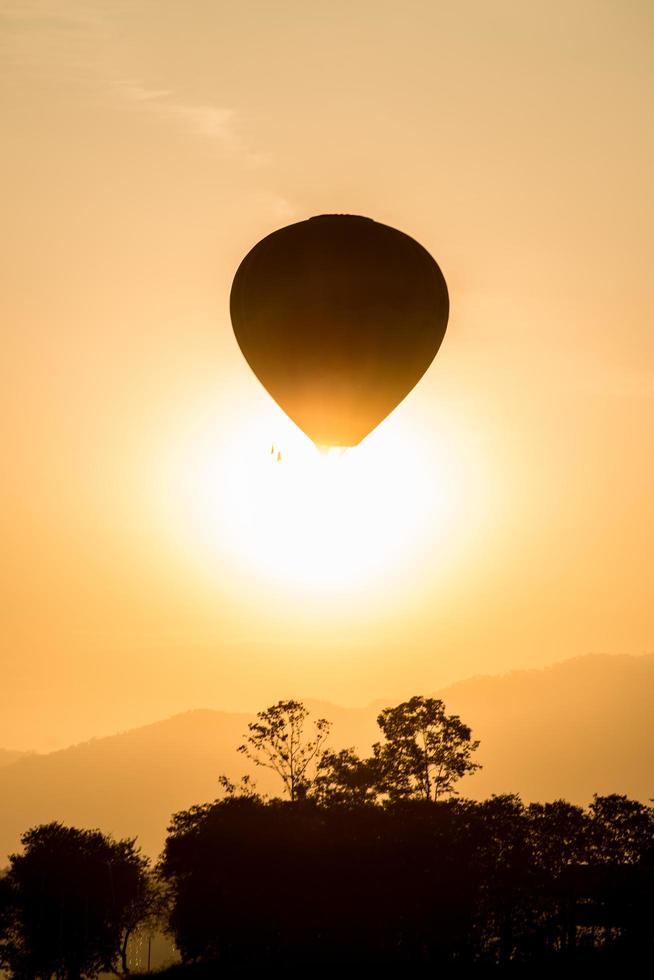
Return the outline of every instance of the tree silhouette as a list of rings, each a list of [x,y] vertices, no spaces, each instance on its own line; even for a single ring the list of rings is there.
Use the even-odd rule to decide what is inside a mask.
[[[642,861],[644,854],[654,854],[654,809],[638,801],[629,799],[626,795],[614,794],[603,796],[595,794],[589,808],[591,819],[592,856],[599,862],[622,864],[633,864]]]
[[[320,762],[332,724],[322,717],[313,722],[313,735],[309,737],[305,734],[304,725],[309,713],[301,701],[294,700],[280,701],[257,714],[257,721],[248,725],[249,733],[246,742],[238,747],[238,751],[244,754],[258,766],[264,766],[274,771],[282,780],[285,789],[292,802],[305,796],[311,781],[310,773]]]
[[[22,835],[23,853],[11,855],[9,869],[2,882],[4,931],[0,952],[1,963],[10,969],[15,977],[79,979],[82,975],[94,976],[101,971],[127,972],[127,942],[136,928],[157,910],[162,890],[148,876],[148,859],[140,854],[133,839],[115,840],[97,830],[82,830],[54,822],[35,827]]]
[[[654,956],[654,808],[621,795],[596,796],[585,809],[562,800],[525,805],[518,795],[506,793],[478,802],[453,796],[455,782],[478,765],[470,759],[478,744],[457,716],[448,716],[441,701],[417,697],[381,712],[378,721],[385,738],[365,760],[352,749],[327,750],[328,723],[320,718],[306,735],[307,710],[300,701],[281,701],[259,714],[241,751],[279,774],[290,799],[263,799],[247,775],[238,784],[220,776],[223,798],[174,813],[155,879],[132,840],[115,841],[109,836],[56,823],[39,826],[23,834],[24,854],[12,855],[7,873],[0,873],[0,963],[15,980],[78,980],[104,971],[126,974],[129,935],[167,913],[166,929],[174,938],[183,962],[174,977],[258,974],[272,968],[293,975],[299,964],[403,975],[480,969],[480,975],[527,966],[550,973],[573,965],[576,976],[613,971],[638,976]]]
[[[352,747],[337,752],[327,751],[322,754],[313,783],[311,796],[321,804],[346,804],[353,807],[376,802],[378,794],[378,768],[374,759],[361,759]]]
[[[446,715],[443,700],[414,696],[410,700],[382,711],[377,720],[385,739],[383,743],[375,743],[373,747],[374,758],[379,769],[380,789],[388,794],[390,799],[415,798],[436,801],[445,794],[455,793],[454,783],[466,774],[482,767],[471,759],[472,754],[478,747],[480,742],[471,740],[471,729],[455,715]]]
[[[259,801],[263,799],[262,795],[257,791],[255,782],[250,775],[246,774],[241,777],[238,784],[222,773],[218,778],[219,785],[223,791],[225,798],[245,798]]]
[[[570,865],[585,863],[589,860],[591,831],[588,814],[580,807],[560,799],[552,802],[529,804],[526,812],[529,822],[529,832],[535,860],[539,866],[553,873],[557,874]]]
[[[174,815],[160,866],[172,892],[170,927],[184,962],[203,961],[211,966],[206,975],[256,973],[273,968],[294,973],[299,963],[314,962],[334,970],[360,966],[362,974],[392,970],[402,976],[422,972],[450,975],[448,966],[480,968],[480,976],[522,966],[562,968],[574,963],[577,976],[590,975],[604,964],[627,968],[628,975],[640,975],[634,966],[650,962],[654,951],[651,923],[654,894],[654,868],[651,862],[651,835],[637,835],[639,851],[629,850],[622,861],[587,862],[590,824],[598,818],[564,801],[526,806],[516,794],[504,794],[479,802],[454,797],[427,804],[421,798],[360,804],[341,799],[346,805],[323,805],[310,798],[294,803],[236,795]],[[639,812],[628,800],[611,800],[623,811]]]

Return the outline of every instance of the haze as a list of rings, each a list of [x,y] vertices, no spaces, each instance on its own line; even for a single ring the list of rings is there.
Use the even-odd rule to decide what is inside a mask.
[[[3,457],[0,747],[47,750],[201,706],[250,712],[289,695],[355,705],[433,691],[464,677],[539,666],[588,653],[639,654],[651,651],[654,535],[654,363],[652,49],[654,14],[648,2],[326,3],[20,2],[2,6],[3,205],[0,412]],[[298,437],[246,366],[229,324],[228,297],[235,268],[254,242],[281,225],[327,211],[368,215],[413,235],[436,257],[449,284],[452,315],[441,351],[420,384],[372,437],[366,450],[365,492],[350,498],[347,482],[321,492],[340,507],[317,542],[306,541],[316,511],[297,513],[298,485],[318,487],[314,475],[291,480]],[[286,470],[268,459],[272,442],[292,460]]]

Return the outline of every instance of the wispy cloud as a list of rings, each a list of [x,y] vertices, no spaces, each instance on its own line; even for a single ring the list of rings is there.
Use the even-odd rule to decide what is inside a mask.
[[[134,80],[121,80],[114,83],[115,88],[123,98],[139,107],[144,111],[156,114],[163,120],[171,122],[179,129],[197,137],[213,142],[227,155],[240,157],[249,166],[260,166],[269,162],[269,156],[255,151],[243,140],[238,131],[237,113],[233,108],[204,104],[196,104],[179,101],[172,90],[149,88]]]
[[[149,89],[136,82],[124,80],[115,83],[116,88],[122,93],[125,98],[135,102],[147,102],[164,98],[172,95],[172,90],[168,89]]]
[[[5,69],[10,70],[17,81],[44,86],[60,85],[75,86],[96,98],[99,107],[117,99],[127,108],[159,121],[182,135],[201,141],[223,158],[251,171],[264,170],[274,162],[271,155],[253,146],[245,132],[248,126],[235,107],[216,104],[201,97],[196,101],[182,96],[177,86],[147,84],[137,75],[122,76],[126,60],[132,61],[136,56],[131,50],[127,59],[122,41],[127,32],[133,5],[132,0],[22,0],[0,0],[0,31]],[[256,191],[266,198],[265,207],[281,220],[292,217],[294,211],[289,202],[270,188],[259,187]],[[139,44],[134,40],[136,53]]]

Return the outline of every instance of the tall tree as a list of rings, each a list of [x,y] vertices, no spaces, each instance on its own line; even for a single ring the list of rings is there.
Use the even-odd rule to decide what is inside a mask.
[[[470,758],[479,745],[479,740],[472,740],[470,728],[456,715],[446,715],[444,702],[438,699],[415,696],[409,700],[381,712],[376,720],[386,740],[374,744],[373,751],[379,773],[380,789],[388,794],[390,799],[417,798],[434,801],[446,794],[455,793],[454,785],[462,776],[482,767]]]
[[[0,960],[16,977],[77,979],[83,976],[96,976],[100,971],[127,972],[127,941],[138,925],[152,914],[159,891],[148,876],[148,860],[140,854],[133,839],[116,840],[96,830],[83,830],[54,822],[38,826],[22,834],[23,853],[11,855],[9,869],[3,881],[5,929],[0,949]]]
[[[248,725],[249,733],[245,743],[238,747],[238,751],[244,754],[258,766],[263,766],[272,770],[281,778],[285,790],[292,801],[304,797],[323,754],[332,723],[323,718],[313,721],[313,731],[308,734],[304,731],[309,712],[301,701],[293,700],[280,701],[257,714],[257,721]]]

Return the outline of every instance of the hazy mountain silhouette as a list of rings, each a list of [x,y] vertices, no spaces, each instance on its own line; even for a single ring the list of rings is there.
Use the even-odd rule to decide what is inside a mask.
[[[10,764],[22,757],[24,757],[33,753],[17,750],[0,749],[0,768]]]
[[[442,697],[449,712],[457,712],[482,742],[477,757],[485,768],[460,782],[461,794],[477,798],[508,791],[520,793],[526,801],[560,798],[587,804],[594,793],[620,792],[645,801],[654,796],[654,654],[639,657],[594,655],[563,662],[543,670],[521,671],[502,676],[473,678],[436,692],[418,692]],[[44,755],[28,754],[0,767],[0,867],[7,853],[18,848],[20,832],[35,824],[55,819],[84,827],[98,827],[121,836],[137,836],[147,853],[158,854],[171,812],[218,796],[217,775],[224,773],[233,778],[248,770],[247,760],[235,751],[253,716],[203,709],[180,714],[160,722]],[[333,746],[355,745],[363,753],[380,734],[375,721],[380,708],[402,700],[389,698],[364,708],[347,709],[304,698],[313,717],[327,716],[333,723]],[[261,791],[280,791],[273,774],[260,768],[254,773]]]

